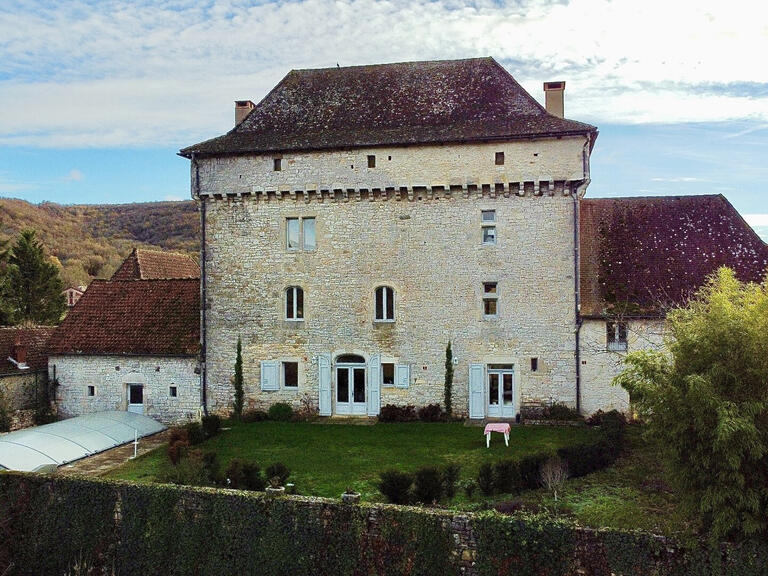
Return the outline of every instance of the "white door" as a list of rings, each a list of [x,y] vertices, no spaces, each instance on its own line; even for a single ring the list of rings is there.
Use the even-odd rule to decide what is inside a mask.
[[[366,415],[367,411],[366,398],[366,371],[365,364],[337,364],[336,369],[336,413],[342,415]]]
[[[514,388],[514,370],[511,366],[507,368],[501,368],[489,367],[487,374],[487,395],[488,401],[487,412],[489,417],[502,418],[514,418],[516,414]]]
[[[127,411],[139,414],[144,414],[143,389],[143,385],[139,384],[128,384],[127,387],[128,400],[127,405]]]

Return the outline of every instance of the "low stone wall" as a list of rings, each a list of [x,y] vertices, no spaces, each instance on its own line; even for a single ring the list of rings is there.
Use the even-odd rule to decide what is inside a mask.
[[[581,529],[561,520],[538,516],[505,517],[492,512],[477,514],[384,505],[352,505],[329,499],[299,497],[265,498],[263,494],[216,489],[134,484],[80,478],[3,472],[0,476],[0,575],[70,574],[74,573],[136,575],[160,574],[359,575],[549,575],[584,574],[589,575],[764,574],[768,551],[766,544],[686,550],[663,538],[637,532]]]

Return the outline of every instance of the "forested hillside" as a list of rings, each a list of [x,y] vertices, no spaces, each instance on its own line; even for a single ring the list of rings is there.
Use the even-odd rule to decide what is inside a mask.
[[[194,202],[163,202],[116,205],[60,205],[52,203],[32,204],[22,200],[0,198],[0,241],[16,237],[19,232],[29,228],[34,229],[56,264],[60,266],[62,279],[66,285],[87,285],[91,279],[109,277],[134,246],[152,247],[193,254],[197,253],[199,245],[199,220]]]

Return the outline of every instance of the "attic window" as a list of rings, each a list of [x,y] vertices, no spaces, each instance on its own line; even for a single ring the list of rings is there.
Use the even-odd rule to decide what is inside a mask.
[[[376,156],[374,155],[368,155],[367,158],[368,168],[375,168],[376,166]]]
[[[607,322],[606,326],[607,350],[612,351],[627,351],[628,347],[627,336],[627,324],[622,322]]]
[[[281,171],[282,169],[282,158],[273,158],[273,170],[276,171]]]
[[[495,165],[504,165],[505,161],[505,157],[504,152],[496,152],[495,155]]]

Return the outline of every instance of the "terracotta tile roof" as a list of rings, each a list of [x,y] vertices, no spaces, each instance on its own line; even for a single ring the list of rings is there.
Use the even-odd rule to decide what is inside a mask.
[[[17,374],[30,372],[19,370],[16,365],[8,360],[12,353],[17,337],[21,344],[27,347],[27,357],[26,364],[30,367],[30,371],[42,370],[47,368],[48,355],[47,344],[56,327],[44,326],[36,326],[27,328],[13,327],[0,327],[0,374]]]
[[[195,355],[199,348],[199,279],[159,279],[137,281],[133,280],[121,281],[94,280],[54,333],[49,344],[49,354],[122,355],[146,355],[169,356]]]
[[[111,280],[136,280],[159,279],[190,278],[200,278],[200,269],[198,263],[192,258],[186,255],[172,252],[158,251],[135,247],[131,253],[112,276]]]
[[[631,316],[658,315],[668,306],[682,303],[704,283],[706,276],[721,266],[730,266],[743,281],[761,281],[768,270],[768,247],[722,195],[585,199],[580,204],[581,245],[581,310],[583,316],[600,316],[613,307],[624,310]]]
[[[574,134],[597,133],[594,126],[552,116],[515,81],[513,77],[491,57],[461,60],[417,62],[292,71],[253,109],[243,122],[223,136],[185,148],[180,153],[189,158],[192,153],[205,154],[262,153],[276,151],[306,150],[510,139]]]

